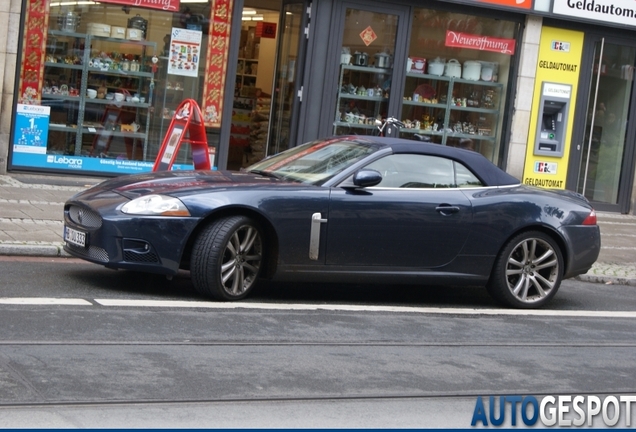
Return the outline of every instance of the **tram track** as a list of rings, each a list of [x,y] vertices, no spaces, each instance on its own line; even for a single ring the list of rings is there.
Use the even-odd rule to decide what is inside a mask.
[[[461,392],[440,392],[433,394],[411,393],[397,394],[383,393],[368,395],[350,395],[296,396],[280,397],[272,396],[268,397],[220,398],[203,398],[179,399],[171,398],[125,400],[127,399],[111,400],[69,401],[14,402],[6,402],[0,401],[0,411],[4,408],[80,407],[97,406],[143,406],[168,404],[172,405],[201,404],[253,403],[286,402],[328,402],[388,400],[418,400],[471,398],[483,397],[483,393],[471,391]],[[624,388],[612,390],[615,394],[635,394],[635,389]],[[532,392],[532,395],[538,398],[551,395],[560,394],[556,391],[547,391],[540,393]],[[576,392],[581,396],[602,396],[609,393],[605,392]],[[509,392],[495,392],[488,392],[488,396],[498,397],[503,396],[509,396]]]
[[[490,342],[486,341],[474,342],[390,342],[304,341],[185,341],[4,341],[0,340],[0,347],[5,346],[161,346],[186,346],[191,347],[206,346],[265,347],[309,347],[313,346],[322,347],[383,347],[420,348],[438,347],[451,348],[455,347],[460,348],[478,347],[483,348],[491,347],[510,348],[598,348],[602,349],[611,348],[636,348],[636,343],[631,342],[627,343],[617,342],[605,343],[596,341],[578,342],[557,341],[547,342]]]

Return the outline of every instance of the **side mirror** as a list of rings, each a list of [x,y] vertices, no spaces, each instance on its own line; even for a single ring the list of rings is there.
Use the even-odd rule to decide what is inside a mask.
[[[363,169],[356,172],[353,177],[353,184],[358,187],[370,187],[374,186],[378,184],[382,181],[382,177],[381,173],[375,170],[369,169]]]

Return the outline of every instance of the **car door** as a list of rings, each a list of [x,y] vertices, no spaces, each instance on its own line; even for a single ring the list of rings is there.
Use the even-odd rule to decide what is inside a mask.
[[[457,186],[458,178],[470,172],[458,163],[443,157],[415,154],[392,154],[371,163],[364,168],[378,170],[384,178],[377,186],[362,189],[342,188],[336,187],[332,189],[327,224],[326,265],[355,266],[375,266],[433,268],[449,263],[459,254],[471,230],[472,218],[471,202]]]

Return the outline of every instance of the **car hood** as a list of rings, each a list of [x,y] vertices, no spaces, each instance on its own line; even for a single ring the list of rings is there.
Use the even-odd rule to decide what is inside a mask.
[[[215,189],[241,187],[245,186],[251,188],[266,186],[288,187],[299,186],[301,184],[246,172],[230,171],[168,171],[166,172],[119,176],[101,183],[92,189],[98,188],[102,191],[113,191],[130,199],[149,194],[161,194],[175,196],[189,195],[208,192]]]

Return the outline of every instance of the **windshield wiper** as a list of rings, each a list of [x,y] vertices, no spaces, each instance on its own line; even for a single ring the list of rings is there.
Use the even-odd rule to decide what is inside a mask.
[[[261,170],[250,170],[249,173],[252,173],[266,177],[278,179],[284,179],[284,177],[278,174],[269,171]]]

